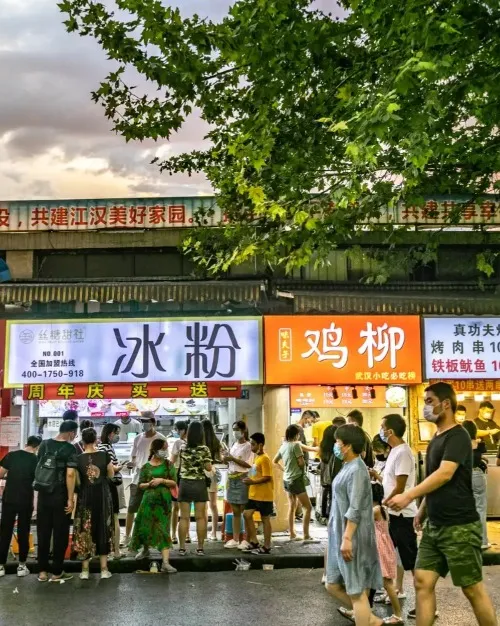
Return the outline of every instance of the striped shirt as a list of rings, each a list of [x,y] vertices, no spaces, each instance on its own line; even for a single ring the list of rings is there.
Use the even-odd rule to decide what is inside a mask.
[[[99,443],[97,447],[98,450],[101,451],[107,452],[109,454],[111,461],[114,466],[119,465],[119,463],[114,449],[112,445],[110,444]]]

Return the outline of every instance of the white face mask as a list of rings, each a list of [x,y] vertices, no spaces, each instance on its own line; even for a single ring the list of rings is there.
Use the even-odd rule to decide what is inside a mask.
[[[164,450],[160,450],[155,454],[160,458],[164,459],[167,457],[168,451],[163,449]]]
[[[238,441],[243,438],[243,433],[240,431],[233,431],[233,435],[237,442]]]
[[[434,408],[436,408],[432,405],[425,405],[423,411],[423,415],[425,420],[430,421],[428,422],[436,423],[439,418],[440,414],[435,414],[434,412]]]

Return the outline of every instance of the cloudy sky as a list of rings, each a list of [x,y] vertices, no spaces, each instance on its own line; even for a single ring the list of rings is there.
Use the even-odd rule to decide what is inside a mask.
[[[210,194],[210,187],[203,176],[193,177],[160,175],[150,161],[153,156],[182,152],[199,146],[205,129],[201,120],[194,118],[168,143],[146,144],[128,144],[110,131],[110,123],[105,119],[102,108],[91,101],[90,94],[112,67],[99,47],[92,39],[67,34],[62,23],[64,18],[57,8],[57,0],[0,0],[0,77],[2,88],[0,92],[0,200],[71,198],[127,197],[154,195],[175,196]],[[231,0],[172,0],[169,4],[178,4],[186,14],[195,12],[215,19],[224,14]],[[331,7],[333,0],[325,0],[320,3]]]

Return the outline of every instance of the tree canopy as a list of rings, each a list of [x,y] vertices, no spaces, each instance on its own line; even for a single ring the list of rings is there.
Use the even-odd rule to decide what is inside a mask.
[[[425,197],[460,193],[478,199],[491,187],[496,173],[500,172],[500,4],[495,0],[355,0],[332,3],[332,15],[317,9],[311,0],[238,0],[219,23],[195,16],[186,17],[160,0],[115,0],[116,12],[97,0],[61,0],[67,30],[95,38],[117,66],[92,95],[126,140],[170,138],[195,111],[210,125],[207,148],[176,156],[156,164],[167,173],[204,171],[228,220],[223,229],[194,229],[183,245],[198,264],[215,273],[257,255],[268,263],[284,265],[288,271],[315,259],[320,263],[336,245],[350,241],[362,222],[366,229],[381,229],[394,249],[401,229],[373,223],[385,208],[401,203],[422,205]],[[145,79],[143,92],[125,80],[131,68]],[[450,223],[457,223],[464,205],[457,205],[449,215]]]

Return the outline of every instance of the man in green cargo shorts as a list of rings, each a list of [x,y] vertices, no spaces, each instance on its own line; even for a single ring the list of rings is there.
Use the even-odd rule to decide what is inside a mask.
[[[417,626],[433,626],[436,608],[435,587],[439,578],[450,574],[454,585],[462,588],[474,611],[479,626],[497,626],[496,614],[482,578],[482,528],[476,508],[472,488],[472,443],[466,430],[454,420],[457,403],[455,391],[450,384],[439,382],[428,387],[425,392],[424,419],[437,425],[437,430],[428,447],[426,461],[426,479],[415,487],[390,499],[387,504],[393,509],[402,510],[414,499],[424,497],[414,522],[417,531],[424,527],[415,567],[416,609]]]

